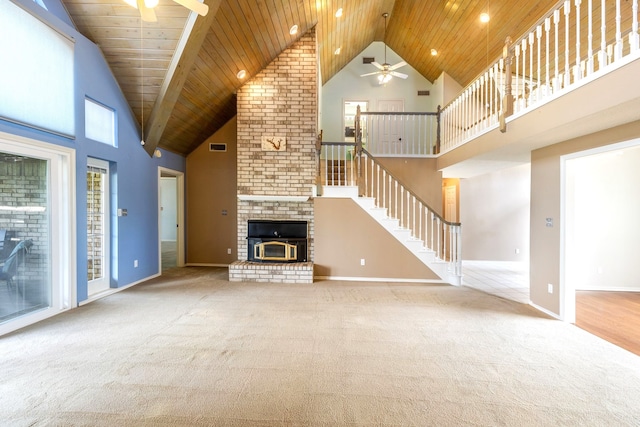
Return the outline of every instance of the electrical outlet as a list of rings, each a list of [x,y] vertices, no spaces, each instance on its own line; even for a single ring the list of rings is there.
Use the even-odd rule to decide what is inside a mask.
[[[520,249],[518,248],[515,249],[515,254],[519,254],[520,253]]]
[[[549,294],[553,294],[554,286],[554,285],[549,283],[548,286],[548,292]]]
[[[361,266],[365,266],[365,260],[364,258],[360,260],[360,264]]]
[[[231,254],[232,252],[231,248],[228,248],[227,250],[227,254]]]
[[[133,264],[134,268],[137,268],[138,266],[138,260],[136,259]]]

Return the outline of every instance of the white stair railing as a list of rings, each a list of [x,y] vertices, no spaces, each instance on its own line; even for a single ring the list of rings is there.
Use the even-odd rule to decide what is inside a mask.
[[[357,186],[357,174],[355,157],[357,153],[355,143],[341,142],[322,142],[320,154],[320,176],[321,180],[320,184],[326,186]]]
[[[360,158],[359,168],[360,192],[367,197],[375,198],[377,207],[385,208],[389,217],[397,220],[400,228],[409,230],[411,239],[421,242],[423,250],[433,251],[437,260],[447,263],[448,274],[461,277],[461,224],[447,221],[431,208],[408,188],[390,174],[368,151],[363,149]]]
[[[640,35],[638,31],[638,0],[566,0],[542,17],[533,28],[511,45],[507,58],[511,60],[510,76],[506,75],[508,62],[503,58],[499,59],[461,92],[459,96],[445,107],[440,118],[441,134],[441,154],[471,140],[480,134],[499,127],[502,102],[505,93],[505,82],[510,80],[513,99],[513,114],[522,114],[556,97],[559,93],[571,90],[587,78],[595,78],[627,60],[640,58]]]

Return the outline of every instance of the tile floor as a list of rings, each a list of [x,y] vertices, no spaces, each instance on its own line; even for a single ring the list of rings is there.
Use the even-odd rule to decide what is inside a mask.
[[[497,296],[507,299],[526,304],[530,303],[529,294],[529,278],[528,263],[518,262],[486,261],[463,261],[462,267],[463,275],[463,285]]]

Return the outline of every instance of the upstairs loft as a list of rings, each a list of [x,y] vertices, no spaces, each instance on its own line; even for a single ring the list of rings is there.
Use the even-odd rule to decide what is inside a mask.
[[[636,82],[640,69],[640,36],[638,32],[638,1],[623,4],[618,0],[605,0],[598,2],[566,1],[540,19],[531,31],[514,41],[507,40],[503,55],[447,105],[436,113],[363,113],[360,120],[363,146],[373,155],[419,157],[437,157],[438,168],[445,177],[466,178],[499,169],[529,162],[531,151],[550,145],[634,121],[640,119],[640,86]]]

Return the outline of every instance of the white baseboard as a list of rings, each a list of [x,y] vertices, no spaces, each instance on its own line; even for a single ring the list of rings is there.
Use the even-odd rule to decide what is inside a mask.
[[[576,291],[595,291],[616,292],[640,292],[640,288],[620,288],[616,287],[612,288],[606,287],[608,288],[596,287],[583,287],[579,289],[576,289]]]
[[[542,312],[558,320],[562,320],[559,315],[548,310],[532,302],[529,302],[530,307],[531,306],[537,310]]]
[[[440,284],[444,284],[448,285],[448,283],[438,279],[416,279],[394,278],[383,278],[361,277],[353,277],[331,276],[314,276],[314,280],[344,281],[379,282],[407,283],[419,283]]]

